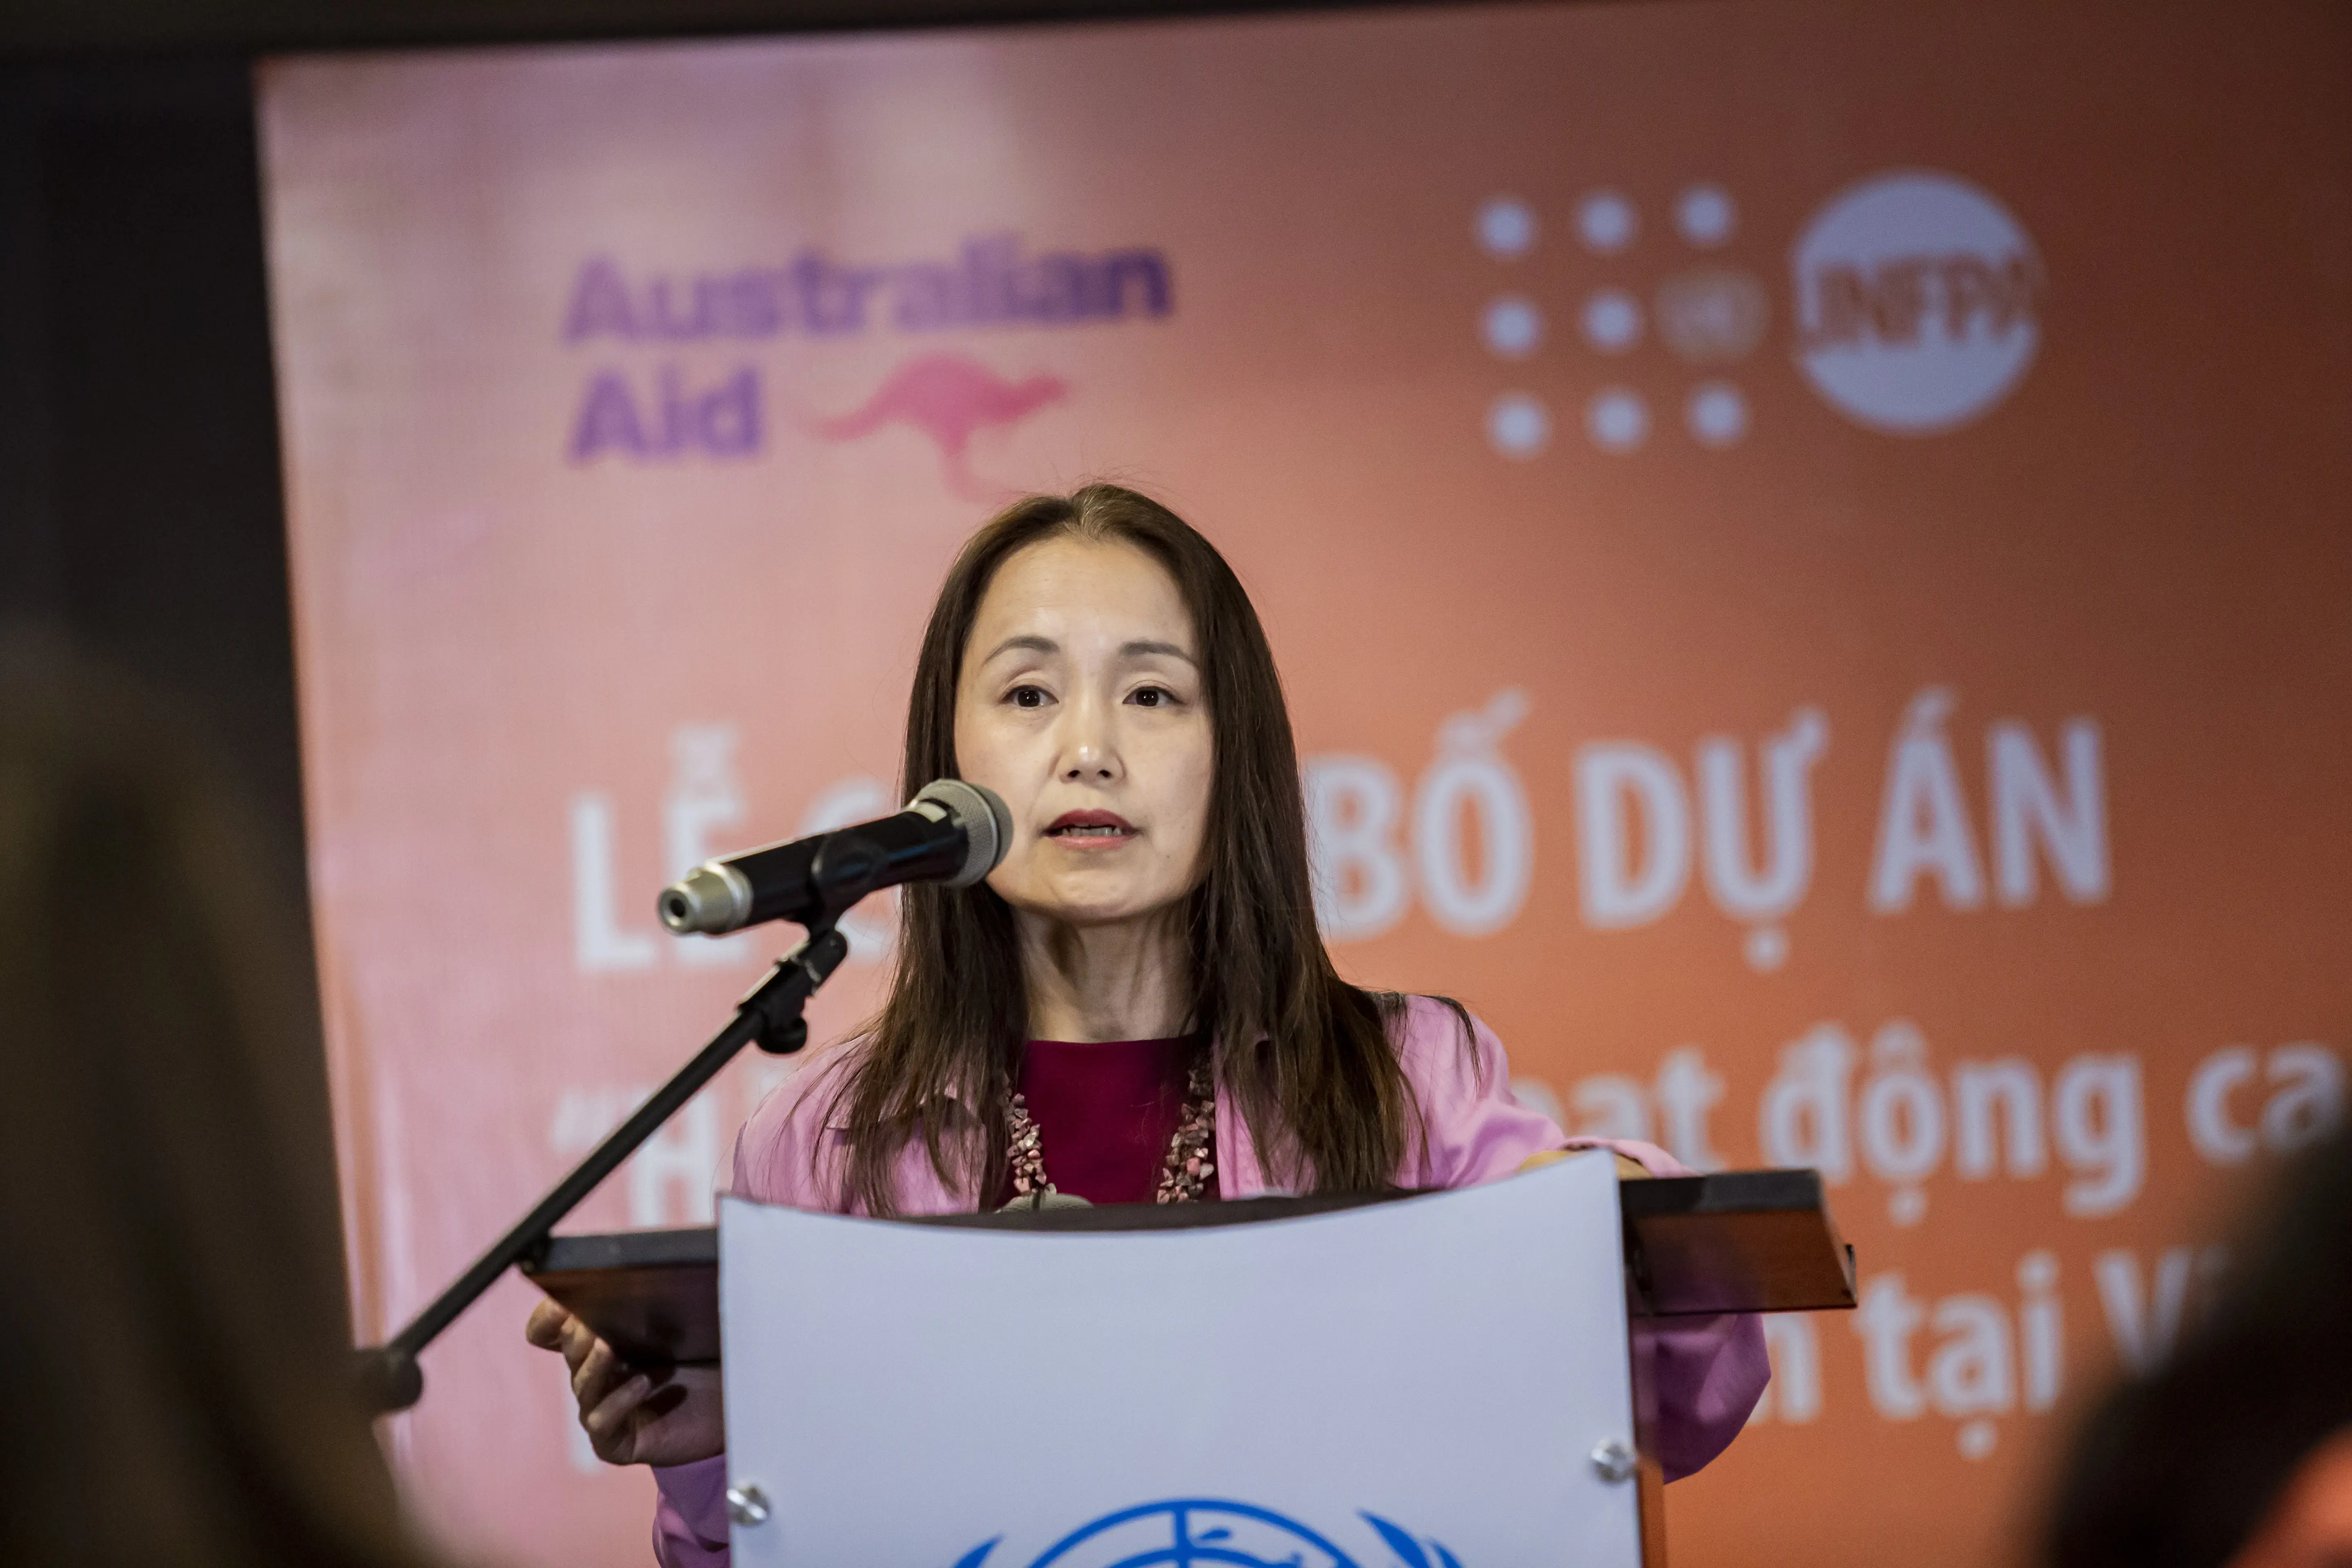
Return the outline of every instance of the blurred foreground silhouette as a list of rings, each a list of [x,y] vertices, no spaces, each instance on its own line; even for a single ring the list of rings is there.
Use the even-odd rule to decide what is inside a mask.
[[[2059,1487],[2049,1526],[2046,1557],[2057,1568],[2352,1568],[2352,1128],[2344,1128],[2295,1161],[2228,1239],[2239,1258],[2222,1297],[2161,1369],[2112,1390],[2086,1422]]]
[[[408,1564],[423,1561],[403,1536],[389,1477],[353,1389],[330,1131],[299,1089],[318,1046],[295,913],[272,905],[260,835],[168,714],[52,639],[0,636],[0,1374],[17,1413],[0,1436],[0,1561],[13,1565]]]

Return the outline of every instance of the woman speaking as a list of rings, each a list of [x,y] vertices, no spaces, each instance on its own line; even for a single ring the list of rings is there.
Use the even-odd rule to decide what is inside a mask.
[[[732,1191],[768,1203],[873,1215],[967,1212],[1014,1201],[1191,1202],[1286,1191],[1458,1187],[1504,1177],[1578,1141],[1511,1098],[1501,1044],[1455,1003],[1361,990],[1339,976],[1316,929],[1297,757],[1272,653],[1244,589],[1213,546],[1165,508],[1129,489],[1099,484],[1018,502],[978,531],[950,569],[927,627],[910,695],[903,769],[908,793],[942,775],[988,785],[1009,805],[1015,830],[1001,864],[976,887],[908,886],[889,996],[866,1033],[787,1080],[753,1112],[734,1147]],[[564,1352],[585,1429],[607,1461],[659,1466],[656,1552],[671,1568],[725,1562],[724,1444],[715,1368],[636,1370],[553,1303],[541,1302],[527,1329],[531,1342]],[[1751,1317],[1646,1331],[1667,1478],[1702,1467],[1738,1433],[1767,1380],[1761,1333]],[[1646,1143],[1614,1144],[1628,1174],[1679,1173],[1670,1155]]]

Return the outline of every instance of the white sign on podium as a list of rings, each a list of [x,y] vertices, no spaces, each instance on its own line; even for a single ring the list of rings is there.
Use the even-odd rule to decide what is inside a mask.
[[[1265,1224],[1085,1235],[929,1226],[852,1219],[728,1200],[721,1210],[720,1288],[730,1485],[751,1502],[732,1530],[737,1568],[1109,1568],[1109,1564],[1283,1564],[1304,1568],[1635,1568],[1640,1562],[1637,1489],[1623,1463],[1634,1442],[1616,1177],[1611,1155],[1595,1152],[1487,1186]]]

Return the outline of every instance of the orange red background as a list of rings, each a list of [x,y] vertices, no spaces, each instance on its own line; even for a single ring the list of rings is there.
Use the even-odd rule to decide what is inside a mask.
[[[651,895],[689,858],[886,811],[919,625],[953,549],[1000,497],[1108,475],[1159,493],[1228,552],[1270,626],[1321,816],[1338,954],[1365,982],[1461,995],[1497,1027],[1527,1093],[1579,1125],[1636,1125],[1738,1166],[1844,1149],[1835,1203],[1898,1351],[1835,1316],[1780,1331],[1778,1392],[1728,1455],[1667,1495],[1678,1563],[2008,1563],[2070,1410],[2116,1363],[2152,1350],[2223,1260],[2204,1240],[2232,1190],[2341,1111],[2352,929],[2352,533],[2347,533],[2352,184],[2344,20],[2317,5],[2147,11],[1664,5],[1474,9],[924,36],[279,60],[261,76],[317,915],[361,1332],[389,1333],[715,1026],[784,931],[688,953],[652,925]],[[651,1487],[583,1459],[559,1369],[520,1342],[530,1289],[509,1279],[427,1354],[427,1396],[395,1436],[423,1513],[465,1551],[520,1564],[642,1562]],[[1010,235],[1021,258],[1155,256],[1169,294],[1059,321],[1050,288],[1016,320],[898,313],[906,271]],[[574,1228],[696,1222],[733,1126],[790,1063],[746,1061],[588,1205]],[[1809,873],[1763,909],[1720,891],[1705,758],[1732,750],[1749,878],[1767,864],[1769,747],[1815,715],[1820,742],[1796,794]],[[816,331],[790,279],[802,257],[876,274],[863,328]],[[812,1009],[818,1039],[847,1033],[878,994],[872,941]],[[566,335],[597,264],[621,279],[631,324]],[[2020,282],[2000,307],[1951,295],[1954,258]],[[677,314],[700,277],[751,290],[713,315]],[[1665,853],[1678,799],[1689,868],[1628,900]],[[1801,1066],[1852,1047],[1839,1092],[1808,1100]],[[1831,343],[1809,298],[1863,288]],[[1905,398],[1949,396],[1958,416],[1905,427]],[[1987,1100],[1991,1062],[2032,1102]]]

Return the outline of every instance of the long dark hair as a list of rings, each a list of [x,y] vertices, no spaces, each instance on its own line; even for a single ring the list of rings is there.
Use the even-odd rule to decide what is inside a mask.
[[[0,1427],[0,1562],[14,1563],[232,1563],[261,1568],[410,1568],[425,1559],[403,1536],[393,1486],[357,1397],[336,1220],[333,1160],[323,1106],[304,1093],[320,1048],[300,933],[268,894],[276,867],[265,837],[164,710],[58,646],[0,634],[0,1016],[9,1049],[0,1121],[0,1376],[30,1415]]]
[[[982,598],[1000,564],[1024,546],[1059,536],[1139,547],[1170,573],[1192,615],[1214,750],[1202,879],[1187,908],[1192,1025],[1216,1044],[1215,1074],[1244,1117],[1268,1174],[1286,1186],[1332,1192],[1388,1184],[1420,1130],[1418,1110],[1389,1035],[1403,999],[1351,986],[1337,974],[1316,927],[1298,765],[1287,712],[1271,649],[1244,587],[1215,547],[1168,509],[1134,490],[1097,482],[1066,496],[1030,496],[1000,513],[970,539],[945,580],[924,637],[910,698],[904,760],[905,794],[935,777],[958,775],[953,722],[963,658]],[[891,1174],[898,1153],[919,1137],[942,1181],[970,1180],[984,1201],[1000,1184],[1006,1157],[1005,1100],[1017,1076],[1030,1014],[1011,909],[985,883],[963,889],[916,885],[904,890],[896,971],[887,1001],[835,1092],[832,1110],[850,1139],[843,1197],[880,1215],[896,1211]]]

